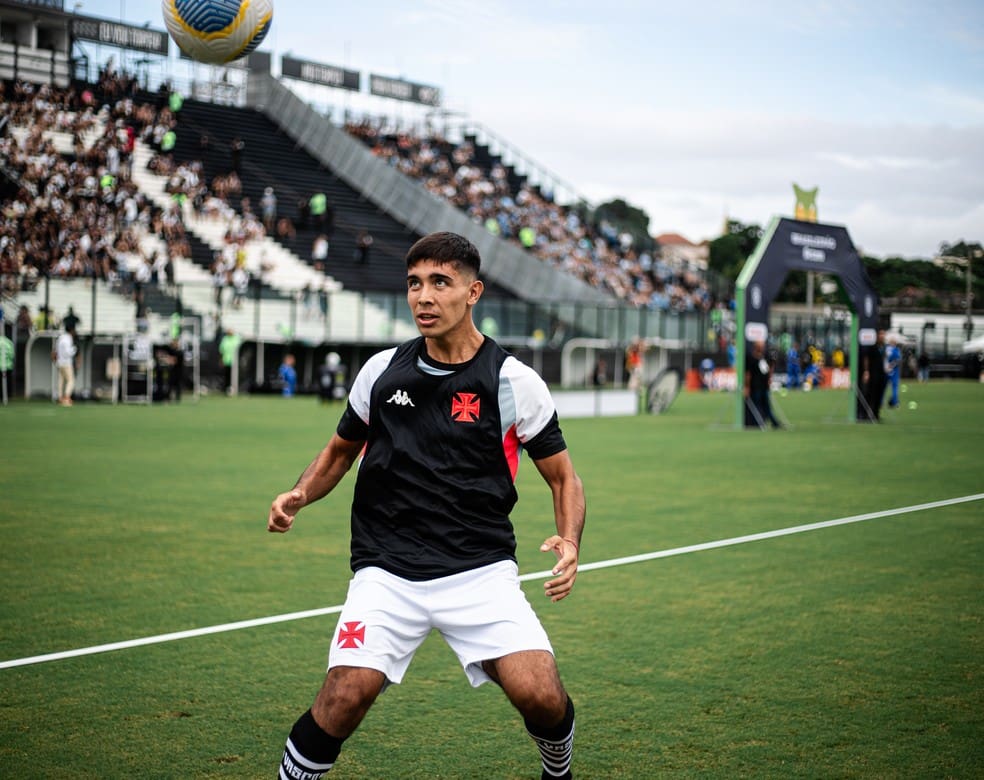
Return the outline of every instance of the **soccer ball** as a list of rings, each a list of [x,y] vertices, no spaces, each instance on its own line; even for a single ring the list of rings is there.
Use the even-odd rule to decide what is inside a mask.
[[[165,24],[171,36],[182,51],[193,59],[210,64],[223,64],[244,56],[251,52],[261,43],[268,31],[272,20],[273,9],[272,0],[162,0],[162,9]]]

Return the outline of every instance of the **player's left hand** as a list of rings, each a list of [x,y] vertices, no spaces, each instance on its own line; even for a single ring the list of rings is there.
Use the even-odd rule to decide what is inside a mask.
[[[554,603],[564,598],[571,592],[577,575],[578,547],[572,540],[562,538],[558,535],[553,535],[545,540],[540,548],[541,552],[553,551],[557,558],[557,563],[551,571],[556,577],[544,584],[545,593]]]

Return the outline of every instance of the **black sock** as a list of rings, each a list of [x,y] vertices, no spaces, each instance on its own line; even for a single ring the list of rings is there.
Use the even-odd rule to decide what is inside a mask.
[[[574,704],[568,697],[565,715],[560,723],[550,728],[539,727],[525,720],[526,729],[539,748],[543,769],[541,780],[570,780],[575,724]]]
[[[278,780],[317,780],[330,770],[341,749],[344,740],[335,737],[322,730],[315,721],[309,709],[295,723],[288,738],[279,771]]]

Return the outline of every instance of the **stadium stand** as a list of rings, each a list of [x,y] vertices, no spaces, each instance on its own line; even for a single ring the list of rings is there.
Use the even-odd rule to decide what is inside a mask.
[[[631,236],[621,235],[608,223],[592,224],[583,212],[560,206],[493,155],[471,135],[455,145],[439,135],[389,131],[370,120],[348,122],[345,130],[365,143],[374,155],[405,175],[420,181],[428,191],[446,200],[492,233],[520,246],[543,261],[636,306],[679,311],[708,311],[713,305],[713,297],[699,275],[682,265],[665,262],[651,252],[634,248]]]

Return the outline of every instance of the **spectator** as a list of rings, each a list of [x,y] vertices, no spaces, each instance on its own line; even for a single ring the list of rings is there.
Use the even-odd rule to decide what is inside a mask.
[[[320,318],[322,322],[326,321],[328,316],[329,302],[329,284],[327,280],[321,285],[318,291],[318,302]]]
[[[262,221],[265,229],[268,234],[273,234],[277,215],[277,198],[273,187],[268,186],[265,189],[260,201]]]
[[[237,135],[230,141],[230,171],[239,177],[241,170],[242,159],[245,152],[246,145],[244,140]]]
[[[319,369],[319,397],[322,403],[334,400],[339,396],[339,390],[343,395],[345,379],[346,367],[341,363],[339,354],[335,352],[329,352],[326,356],[324,365]]]
[[[875,344],[862,347],[860,362],[860,384],[858,396],[857,417],[858,422],[880,422],[880,412],[886,384],[884,330],[878,330]]]
[[[75,384],[75,371],[77,360],[77,348],[75,340],[75,329],[66,325],[65,329],[59,336],[50,357],[58,369],[58,403],[63,406],[73,406],[72,396]]]
[[[322,192],[316,192],[311,197],[308,204],[308,212],[311,220],[318,231],[323,233],[327,232],[327,215],[328,205],[326,195]]]
[[[235,362],[238,358],[238,353],[241,342],[241,339],[231,328],[227,328],[220,342],[218,347],[224,375],[224,389],[227,395],[233,395],[233,388],[232,369]]]
[[[918,381],[922,383],[929,381],[930,371],[930,360],[927,352],[924,350],[919,353],[917,360],[917,371]]]
[[[888,345],[885,351],[885,368],[887,383],[891,389],[889,404],[889,409],[896,409],[899,405],[899,390],[901,373],[902,357],[901,351],[897,344],[897,340],[894,335],[888,338]]]
[[[284,357],[281,365],[278,370],[278,376],[281,383],[281,388],[282,396],[286,398],[292,397],[296,394],[297,382],[297,374],[295,366],[295,358],[293,354],[288,353]]]
[[[69,305],[67,312],[62,321],[63,327],[68,331],[75,332],[81,321],[79,317],[75,314],[73,306]]]
[[[323,233],[319,233],[315,238],[312,243],[311,255],[312,263],[315,269],[321,271],[325,271],[329,247],[328,237]]]
[[[18,338],[26,339],[28,334],[34,329],[34,324],[27,305],[23,304],[19,307],[17,316],[15,321],[18,332]]]
[[[370,252],[373,242],[373,236],[366,230],[364,229],[359,232],[356,243],[356,261],[361,265],[368,265]]]
[[[772,363],[767,359],[764,341],[755,341],[746,359],[743,393],[745,401],[745,426],[763,428],[770,424],[777,429],[783,427],[775,417],[771,409],[770,396],[772,373]]]
[[[642,386],[645,345],[641,339],[636,339],[627,347],[625,357],[625,367],[628,378],[627,387],[631,390],[638,392]]]

